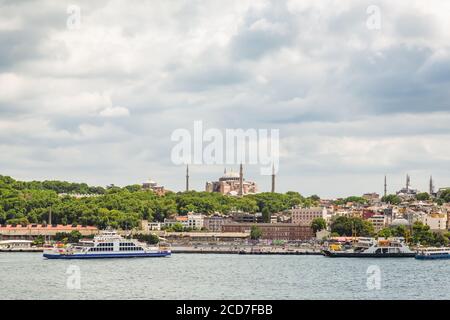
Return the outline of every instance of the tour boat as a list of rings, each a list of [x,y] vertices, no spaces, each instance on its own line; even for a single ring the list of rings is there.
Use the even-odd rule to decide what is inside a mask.
[[[93,241],[86,241],[79,244],[70,244],[66,246],[56,246],[48,250],[45,250],[43,256],[48,259],[89,259],[112,258],[127,258],[150,257],[166,257],[171,255],[170,249],[157,247],[153,248],[134,240],[125,239],[114,231],[107,230],[94,237]]]
[[[402,238],[393,238],[377,240],[373,238],[359,238],[357,243],[350,249],[342,249],[342,247],[336,244],[330,245],[330,247],[322,251],[323,254],[328,257],[345,257],[352,258],[350,257],[361,258],[381,258],[414,257],[416,253],[408,247]]]
[[[415,256],[416,259],[422,260],[443,259],[450,259],[450,248],[423,248],[418,250],[417,254]]]

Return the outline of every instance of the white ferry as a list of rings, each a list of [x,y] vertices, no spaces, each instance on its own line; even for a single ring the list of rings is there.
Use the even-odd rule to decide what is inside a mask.
[[[450,259],[450,248],[434,248],[430,247],[432,248],[420,248],[415,256],[416,259],[422,260],[443,259]]]
[[[340,245],[334,244],[330,245],[327,249],[322,251],[325,256],[330,257],[337,257],[376,258],[412,257],[415,257],[415,252],[408,247],[402,238],[397,238],[381,239],[377,240],[373,238],[365,238],[361,237],[355,245],[350,249],[345,250]]]
[[[48,250],[45,250],[43,256],[48,259],[88,259],[111,258],[124,258],[147,257],[165,257],[171,255],[171,251],[166,248],[154,247],[150,247],[135,240],[126,240],[114,231],[107,230],[94,237],[93,241],[88,241],[75,245],[57,246]]]

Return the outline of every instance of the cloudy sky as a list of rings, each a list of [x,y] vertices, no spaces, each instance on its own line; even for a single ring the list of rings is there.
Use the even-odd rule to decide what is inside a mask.
[[[438,187],[450,186],[450,5],[446,0],[351,1],[301,0],[275,1],[219,0],[83,1],[30,1],[0,0],[0,173],[24,180],[60,179],[99,185],[140,183],[150,177],[171,190],[182,190],[184,186],[184,168],[171,162],[172,132],[181,127],[192,131],[194,121],[201,120],[206,128],[280,129],[280,164],[277,182],[278,191],[296,190],[306,195],[315,194],[332,197],[382,191],[384,174],[388,175],[389,192],[393,192],[403,185],[406,173],[410,174],[413,187],[426,190],[431,173]],[[191,167],[191,186],[202,191],[206,181],[215,179],[223,173],[223,166],[195,166]],[[257,182],[262,191],[270,189],[270,177],[260,175],[258,166],[246,166],[246,178]],[[367,11],[372,4],[380,9],[380,28],[369,28],[373,11]],[[69,5],[79,6],[81,12],[80,25],[75,19]]]

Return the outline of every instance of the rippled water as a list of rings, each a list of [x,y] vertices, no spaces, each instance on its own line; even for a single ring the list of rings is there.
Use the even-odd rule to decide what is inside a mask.
[[[0,298],[5,299],[450,299],[450,260],[432,261],[420,261],[413,259],[353,259],[343,258],[335,259],[318,256],[272,256],[176,254],[169,258],[82,260],[44,260],[40,254],[32,253],[0,253]],[[70,274],[65,273],[71,265],[80,270],[81,287],[77,289],[69,289],[67,285]],[[381,272],[380,288],[368,289],[367,282],[373,274],[366,274],[370,266]],[[376,286],[376,282],[369,280],[369,284]]]

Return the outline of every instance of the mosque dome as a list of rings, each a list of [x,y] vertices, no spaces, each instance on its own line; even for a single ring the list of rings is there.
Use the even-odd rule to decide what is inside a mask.
[[[408,226],[410,225],[409,221],[403,218],[396,218],[398,219],[394,219],[391,223],[390,226],[395,226],[393,227],[400,226]]]

